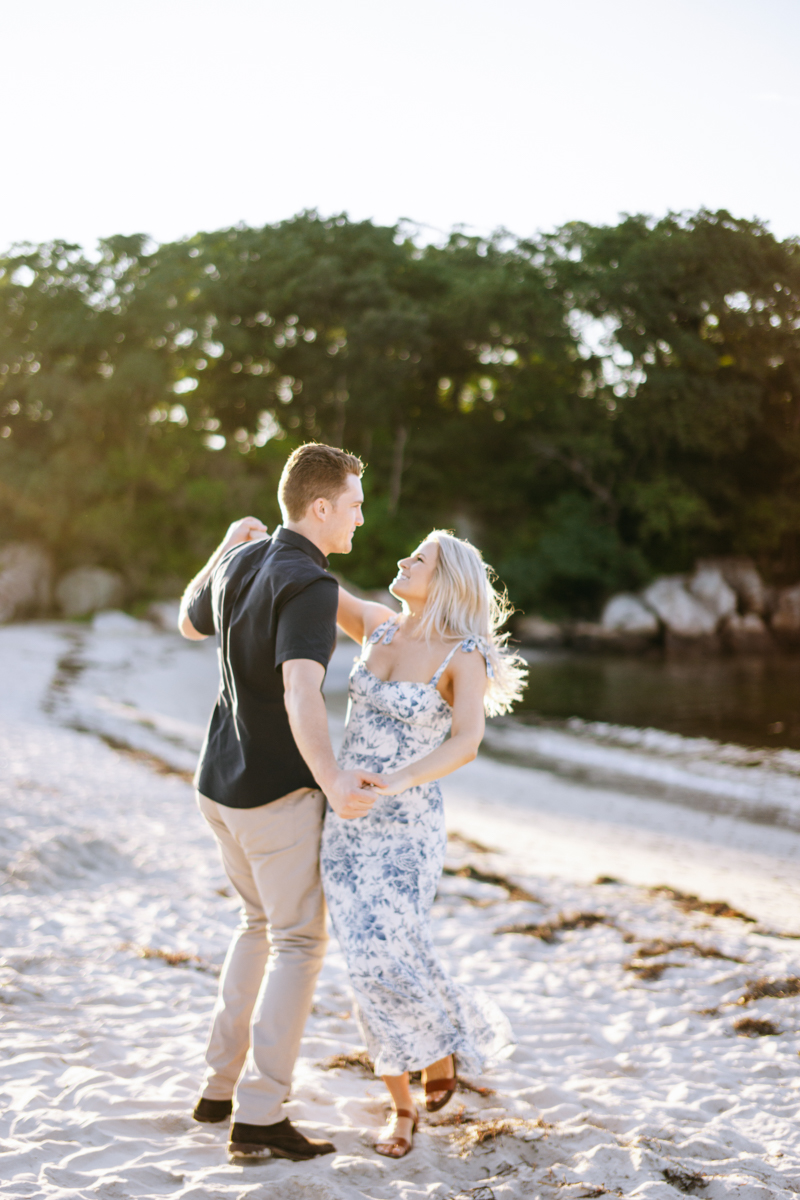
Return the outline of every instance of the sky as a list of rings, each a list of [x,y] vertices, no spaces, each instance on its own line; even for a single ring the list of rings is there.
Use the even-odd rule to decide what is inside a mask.
[[[263,226],[310,208],[391,224],[404,217],[418,224],[420,238],[437,240],[456,225],[482,235],[501,226],[523,237],[574,219],[613,224],[621,213],[727,207],[735,216],[763,218],[778,236],[800,235],[800,2],[796,0],[397,0],[224,0],[0,0],[4,48],[0,251],[15,243],[64,238],[92,250],[102,236],[143,231],[160,242],[239,223]]]

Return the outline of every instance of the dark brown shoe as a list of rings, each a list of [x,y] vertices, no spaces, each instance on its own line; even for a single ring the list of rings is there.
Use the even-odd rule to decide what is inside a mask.
[[[206,1123],[218,1123],[230,1118],[232,1114],[232,1100],[218,1100],[208,1099],[203,1097],[198,1100],[192,1115],[195,1121]]]
[[[229,1152],[232,1157],[239,1158],[265,1157],[269,1155],[299,1161],[309,1160],[318,1156],[335,1153],[335,1147],[332,1143],[317,1139],[309,1139],[293,1127],[289,1119],[270,1125],[253,1125],[235,1121],[230,1132]]]

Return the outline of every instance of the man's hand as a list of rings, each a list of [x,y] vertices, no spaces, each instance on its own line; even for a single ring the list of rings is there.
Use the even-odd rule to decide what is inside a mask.
[[[294,659],[285,661],[282,667],[285,691],[284,698],[290,725],[296,744],[318,784],[338,816],[344,819],[352,819],[363,816],[370,810],[378,796],[372,789],[383,778],[380,774],[359,769],[341,770],[336,761],[331,744],[324,700],[320,691],[324,675],[324,667],[313,660]]]
[[[243,542],[264,540],[267,536],[267,527],[259,519],[247,516],[231,524],[223,540],[221,548],[222,553]]]
[[[326,780],[325,794],[334,811],[341,819],[353,819],[364,816],[373,806],[378,794],[371,790],[383,777],[375,773],[356,769],[339,771],[330,779]]]

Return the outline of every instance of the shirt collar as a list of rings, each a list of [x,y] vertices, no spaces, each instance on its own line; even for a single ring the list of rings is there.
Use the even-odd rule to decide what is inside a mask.
[[[329,563],[327,558],[316,545],[303,535],[279,525],[271,537],[273,541],[291,545],[307,554],[314,562],[325,570],[329,570]]]

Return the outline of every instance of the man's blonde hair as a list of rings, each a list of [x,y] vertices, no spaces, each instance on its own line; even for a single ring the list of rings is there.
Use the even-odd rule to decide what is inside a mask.
[[[334,447],[316,443],[308,443],[299,447],[289,456],[281,474],[278,490],[278,498],[284,518],[295,522],[302,520],[311,504],[320,497],[335,503],[347,485],[347,475],[352,474],[360,478],[364,469],[361,460],[356,456]]]
[[[445,530],[434,530],[423,540],[436,542],[438,549],[437,560],[420,624],[420,635],[428,638],[433,634],[443,639],[464,639],[471,636],[481,640],[494,674],[489,680],[484,702],[486,713],[491,716],[507,712],[522,696],[528,673],[524,660],[507,646],[509,634],[500,632],[514,611],[505,591],[499,591],[494,585],[496,574],[475,546]]]

